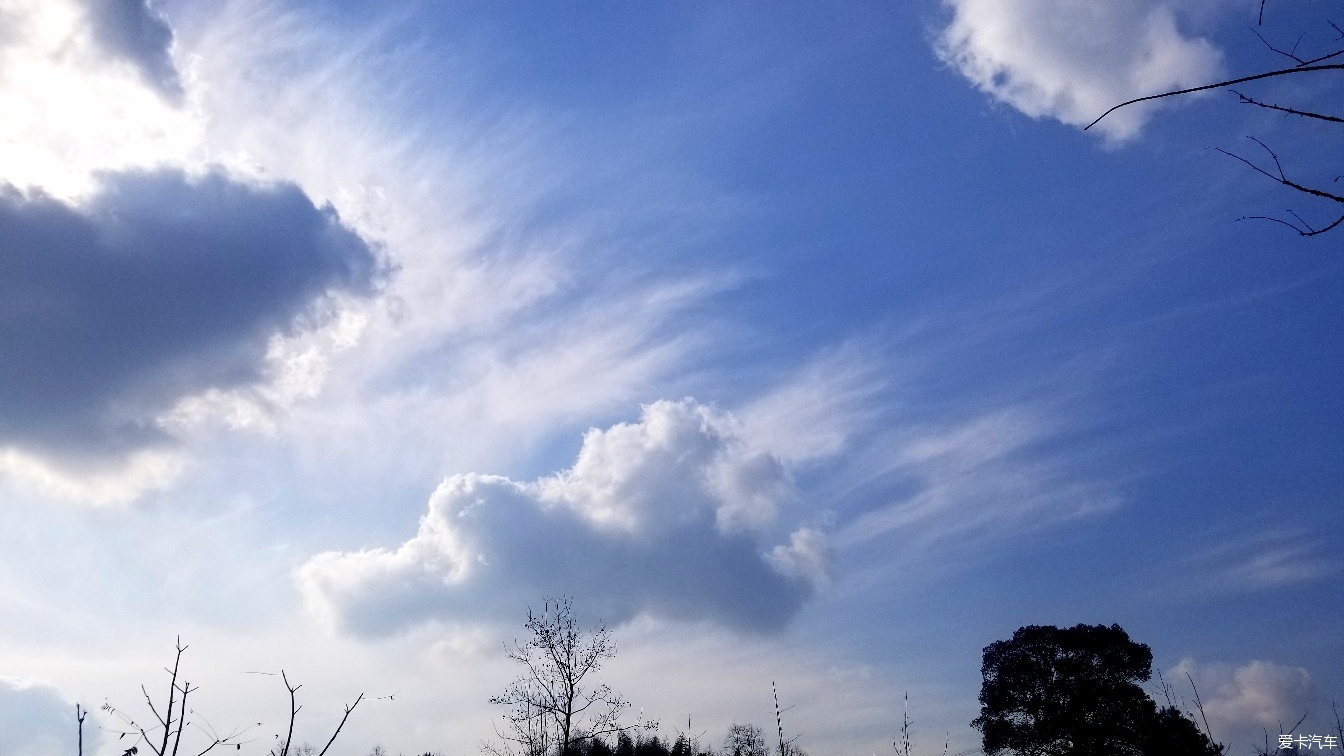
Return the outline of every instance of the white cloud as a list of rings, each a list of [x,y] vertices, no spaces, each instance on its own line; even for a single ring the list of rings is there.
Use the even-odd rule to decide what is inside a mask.
[[[808,528],[803,528],[792,533],[789,544],[775,546],[768,556],[770,563],[782,574],[800,580],[818,590],[827,586],[830,581],[829,570],[830,548],[827,536],[819,530]]]
[[[767,525],[773,520],[778,505],[794,495],[792,483],[778,459],[750,447],[734,417],[690,400],[676,402],[662,401],[646,406],[639,423],[621,423],[604,430],[589,429],[574,467],[539,483],[541,500],[569,506],[599,527],[615,527],[635,534],[656,531],[700,518],[702,511],[712,511],[717,528],[723,532]]]
[[[823,534],[806,528],[793,534],[790,543],[767,553],[759,544],[781,505],[796,495],[787,471],[778,460],[751,447],[732,416],[689,400],[656,402],[645,407],[640,421],[587,432],[575,465],[561,473],[529,483],[473,474],[451,476],[434,493],[416,535],[397,548],[318,554],[300,569],[297,580],[310,608],[338,627],[359,634],[385,634],[431,620],[459,620],[511,611],[543,595],[570,594],[595,613],[615,623],[644,612],[672,618],[711,620],[742,627],[772,629],[787,620],[805,597],[825,582],[826,548]]]
[[[1199,694],[1215,738],[1230,745],[1246,741],[1261,742],[1265,730],[1273,736],[1292,727],[1312,706],[1315,691],[1312,678],[1307,669],[1258,660],[1239,666],[1222,663],[1199,663],[1185,658],[1172,672],[1172,679],[1183,680],[1188,673],[1199,687]],[[1193,700],[1185,702],[1187,708],[1193,708]]]
[[[945,0],[955,14],[936,42],[940,56],[956,68],[980,90],[1034,118],[1050,117],[1070,125],[1085,126],[1114,105],[1130,98],[1214,82],[1221,68],[1221,54],[1209,41],[1184,34],[1178,23],[1175,3],[1150,0]],[[1110,139],[1121,140],[1136,136],[1151,114],[1152,105],[1129,106],[1107,117],[1098,127]]]

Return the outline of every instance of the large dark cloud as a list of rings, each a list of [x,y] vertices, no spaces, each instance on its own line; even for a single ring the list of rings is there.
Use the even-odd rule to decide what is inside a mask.
[[[150,5],[147,0],[83,0],[94,39],[107,54],[131,63],[147,82],[168,98],[174,100],[180,99],[183,93],[180,77],[170,54],[174,37],[171,27]]]
[[[333,290],[368,291],[378,270],[374,254],[358,236],[343,226],[330,208],[319,208],[292,183],[261,188],[239,183],[217,173],[191,179],[176,171],[105,175],[101,193],[79,208],[42,195],[24,196],[12,188],[0,190],[0,430],[0,446],[16,445],[41,453],[108,453],[163,439],[152,419],[181,397],[209,388],[228,388],[259,380],[269,337],[286,330],[323,294]]]

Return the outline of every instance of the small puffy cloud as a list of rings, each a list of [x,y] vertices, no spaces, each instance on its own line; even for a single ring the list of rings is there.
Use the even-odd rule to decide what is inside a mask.
[[[823,588],[829,584],[829,574],[830,548],[828,540],[823,532],[810,528],[802,528],[792,533],[789,544],[775,546],[768,555],[768,560],[780,573],[810,585],[817,589]]]
[[[444,481],[433,494],[416,535],[397,548],[323,553],[300,568],[297,580],[309,606],[341,629],[361,635],[389,634],[426,621],[468,620],[483,616],[513,616],[520,603],[562,593],[575,596],[591,613],[617,623],[640,613],[687,620],[707,620],[745,629],[768,630],[781,626],[813,591],[825,582],[827,547],[823,534],[805,528],[771,551],[761,543],[780,506],[797,495],[787,471],[778,460],[753,448],[732,416],[688,400],[656,402],[645,407],[640,421],[587,432],[575,465],[555,475],[525,483],[494,476],[456,475]]]
[[[937,40],[938,54],[984,92],[1034,118],[1051,117],[1069,125],[1085,126],[1114,105],[1132,98],[1214,82],[1221,68],[1222,54],[1206,40],[1182,33],[1172,3],[1142,0],[945,0],[954,16]],[[1151,105],[1128,107],[1109,116],[1097,127],[1110,139],[1121,140],[1137,135],[1151,113]]]
[[[82,205],[71,205],[42,194],[0,189],[0,310],[0,447],[18,448],[38,457],[104,459],[160,445],[168,439],[155,420],[184,396],[259,381],[272,337],[289,331],[329,292],[368,292],[379,269],[374,253],[327,208],[319,208],[292,183],[261,187],[240,183],[217,172],[191,178],[176,170],[104,174],[100,191]]]
[[[9,756],[64,756],[70,752],[77,728],[74,705],[66,701],[56,689],[49,686],[0,677],[0,752]],[[84,729],[86,750],[93,751],[100,739],[98,729],[87,722]]]
[[[1215,736],[1222,741],[1234,744],[1243,740],[1260,741],[1265,729],[1272,735],[1278,733],[1281,725],[1285,730],[1311,709],[1315,692],[1312,677],[1306,669],[1257,660],[1241,666],[1217,663],[1199,663],[1185,658],[1173,671],[1172,678],[1179,680],[1189,674],[1198,685],[1205,712]]]
[[[109,56],[123,60],[133,65],[145,81],[170,100],[179,100],[183,95],[183,87],[171,54],[174,37],[172,29],[164,18],[158,14],[147,0],[81,0],[94,40]]]

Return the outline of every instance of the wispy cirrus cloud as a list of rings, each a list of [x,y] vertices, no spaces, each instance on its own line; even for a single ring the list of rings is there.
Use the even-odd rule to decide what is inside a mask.
[[[1106,486],[1089,480],[1063,460],[1038,448],[1059,433],[1045,417],[1021,406],[984,413],[959,425],[915,431],[883,439],[873,456],[876,469],[864,475],[869,481],[884,480],[888,486],[910,493],[861,513],[836,534],[837,547],[855,546],[880,537],[898,538],[911,555],[952,538],[973,542],[1032,530],[1059,521],[1105,513],[1120,505],[1119,497]]]
[[[1173,590],[1209,594],[1251,592],[1279,589],[1325,579],[1344,573],[1344,562],[1327,554],[1325,540],[1304,528],[1276,527],[1245,535],[1223,539],[1215,545],[1201,549],[1183,560],[1182,578],[1178,579]]]

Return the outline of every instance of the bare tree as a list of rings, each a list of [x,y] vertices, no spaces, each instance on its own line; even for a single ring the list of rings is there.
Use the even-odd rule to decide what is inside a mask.
[[[187,647],[182,645],[180,636],[175,643],[176,653],[172,669],[164,668],[170,677],[166,701],[162,700],[157,705],[145,686],[141,684],[141,690],[149,710],[157,723],[136,719],[117,709],[109,703],[104,703],[101,709],[120,720],[126,730],[115,730],[121,739],[131,734],[138,737],[127,750],[126,754],[136,754],[141,742],[156,756],[178,756],[182,743],[183,732],[192,724],[205,735],[204,748],[195,750],[201,743],[189,747],[188,754],[202,756],[219,746],[239,746],[249,727],[221,735],[204,720],[192,721],[193,710],[187,708],[188,696],[198,689],[182,678],[180,662]],[[80,730],[80,751],[82,754],[82,730],[83,716],[79,716]]]
[[[1273,44],[1261,31],[1265,16],[1265,4],[1262,0],[1254,34],[1270,52],[1288,60],[1290,64],[1206,85],[1135,98],[1112,107],[1085,128],[1090,128],[1116,110],[1138,103],[1220,89],[1226,89],[1237,96],[1239,103],[1274,111],[1315,124],[1329,124],[1324,128],[1344,128],[1344,115],[1321,112],[1313,106],[1278,103],[1244,93],[1232,87],[1290,76],[1344,75],[1344,27],[1333,21],[1326,21],[1332,39],[1327,47],[1314,54],[1299,51],[1303,35],[1291,46]],[[1291,178],[1278,153],[1262,140],[1252,136],[1248,138],[1259,146],[1259,158],[1219,148],[1219,152],[1244,164],[1259,174],[1317,202],[1332,203],[1334,210],[1330,215],[1334,219],[1310,222],[1294,210],[1286,210],[1286,217],[1260,215],[1245,216],[1239,220],[1264,220],[1285,225],[1304,237],[1317,236],[1344,225],[1344,188],[1336,188],[1344,176],[1336,175],[1331,179],[1320,177],[1311,180],[1295,174]]]
[[[723,747],[724,756],[769,756],[769,748],[766,743],[763,730],[755,725],[734,723],[729,729]]]
[[[137,719],[107,703],[103,703],[102,710],[118,720],[124,729],[113,729],[120,739],[135,736],[129,747],[125,749],[124,756],[138,754],[140,744],[145,745],[153,756],[203,756],[219,746],[233,746],[235,751],[250,740],[243,739],[256,725],[237,729],[222,735],[198,714],[187,706],[189,695],[199,689],[182,678],[181,659],[188,647],[181,644],[180,636],[175,645],[176,652],[172,668],[164,668],[170,678],[166,697],[156,702],[143,684],[141,690],[153,721]],[[362,692],[352,704],[344,706],[344,714],[327,743],[321,750],[305,745],[291,747],[295,719],[300,709],[295,695],[302,686],[292,685],[283,670],[279,674],[286,687],[291,703],[287,735],[283,738],[277,735],[277,741],[269,756],[325,756],[355,708],[364,698]],[[77,707],[77,719],[79,726],[79,753],[83,752],[83,722],[87,712]],[[188,739],[187,748],[183,751],[183,734],[192,726],[200,735]]]
[[[330,748],[343,728],[350,715],[363,699],[365,694],[360,693],[353,703],[344,706],[343,716],[326,744],[319,750],[307,743],[296,747],[292,746],[293,731],[297,715],[302,707],[297,704],[296,692],[303,686],[289,683],[285,670],[281,670],[280,675],[290,698],[290,712],[287,733],[282,740],[277,734],[277,742],[270,752],[270,756],[324,756]]]
[[[526,628],[532,636],[524,643],[505,644],[507,656],[525,667],[525,673],[511,683],[501,695],[491,697],[490,702],[508,708],[504,716],[509,730],[499,736],[520,748],[523,756],[547,756],[552,752],[568,756],[578,742],[625,731],[618,718],[630,704],[604,684],[597,684],[590,676],[599,671],[603,662],[615,656],[616,646],[608,629],[601,622],[590,632],[581,628],[574,614],[571,599],[563,597],[545,600],[543,613],[537,615],[529,608]],[[498,754],[513,752],[507,745],[503,750],[487,744],[485,751]]]

